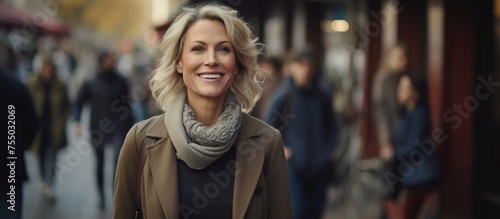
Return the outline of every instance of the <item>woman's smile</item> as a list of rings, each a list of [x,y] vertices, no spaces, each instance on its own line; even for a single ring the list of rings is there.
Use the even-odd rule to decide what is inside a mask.
[[[223,73],[215,72],[206,72],[202,73],[199,73],[198,76],[203,79],[207,79],[209,81],[217,81],[217,79],[221,79],[224,75]]]

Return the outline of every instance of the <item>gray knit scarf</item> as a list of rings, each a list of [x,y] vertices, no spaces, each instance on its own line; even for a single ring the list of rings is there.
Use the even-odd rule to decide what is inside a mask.
[[[241,117],[242,115],[241,108],[233,93],[229,92],[225,100],[222,114],[218,118],[216,123],[208,127],[203,125],[195,119],[194,111],[186,104],[186,92],[182,92],[173,100],[166,112],[164,121],[176,151],[177,158],[185,162],[191,168],[199,170],[206,168],[229,150],[234,143],[238,134],[241,123]]]

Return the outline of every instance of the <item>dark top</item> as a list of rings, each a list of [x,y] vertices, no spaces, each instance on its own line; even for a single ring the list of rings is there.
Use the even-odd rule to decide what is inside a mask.
[[[280,131],[283,138],[284,145],[289,147],[294,151],[288,162],[289,170],[302,177],[311,178],[324,175],[331,167],[330,162],[330,158],[337,143],[337,138],[338,132],[333,111],[331,93],[326,87],[320,83],[318,77],[310,89],[301,89],[295,86],[291,78],[287,78],[280,89],[273,95],[269,107],[265,120],[266,122]]]
[[[75,106],[76,107],[74,117],[75,121],[80,121],[80,117],[83,106],[86,102],[91,104],[91,115],[90,128],[92,132],[92,142],[94,145],[106,143],[111,134],[116,134],[124,138],[133,124],[129,102],[130,97],[128,86],[126,80],[113,70],[108,72],[98,72],[95,78],[84,83],[81,88],[78,94]]]
[[[183,219],[209,218],[228,219],[232,218],[232,209],[235,167],[236,147],[234,144],[230,150],[213,163],[206,168],[201,170],[196,170],[189,167],[182,161],[177,159],[178,182],[179,188],[179,211]]]
[[[437,159],[437,152],[436,143],[432,140],[430,119],[428,107],[422,104],[418,104],[412,111],[408,111],[403,114],[400,121],[397,125],[395,134],[396,142],[394,150],[394,158],[398,165],[397,169],[400,175],[404,179],[403,183],[408,186],[420,186],[428,184],[435,184],[439,175],[439,171]]]

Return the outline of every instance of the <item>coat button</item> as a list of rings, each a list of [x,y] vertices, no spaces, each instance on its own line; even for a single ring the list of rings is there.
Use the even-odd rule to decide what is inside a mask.
[[[260,196],[262,193],[262,189],[263,191],[262,187],[258,187],[258,189],[257,187],[254,194],[257,196]]]

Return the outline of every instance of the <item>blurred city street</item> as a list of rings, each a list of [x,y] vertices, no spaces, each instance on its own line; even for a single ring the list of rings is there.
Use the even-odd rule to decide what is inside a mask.
[[[105,219],[112,218],[112,160],[113,153],[108,146],[105,155],[105,174],[106,198],[105,209],[101,210],[99,206],[100,202],[98,194],[95,169],[95,154],[88,140],[75,137],[73,130],[73,124],[70,120],[67,130],[70,144],[59,152],[56,164],[56,173],[54,181],[54,192],[55,198],[54,203],[48,202],[41,192],[41,186],[38,159],[31,151],[26,152],[26,162],[30,179],[25,185],[23,218],[30,219],[34,218],[45,219],[87,219],[91,218],[100,219]],[[88,121],[88,110],[84,111],[82,121]],[[67,172],[61,174],[62,170],[67,170]]]
[[[65,174],[61,183],[55,183],[54,194],[55,192],[55,202],[52,204],[46,200],[40,191],[41,184],[38,171],[34,169],[38,166],[33,163],[37,162],[37,158],[31,153],[27,153],[26,158],[31,179],[25,185],[23,218],[29,219],[33,218],[48,219],[60,219],[67,218],[84,219],[95,218],[97,219],[112,218],[112,202],[110,197],[106,203],[106,208],[103,212],[99,208],[99,198],[97,192],[97,188],[94,175],[94,170],[95,166],[93,160],[95,159],[93,154],[86,157],[81,161],[80,165],[75,168],[73,172]],[[66,149],[58,156],[61,158],[68,154]],[[111,194],[110,189],[106,193]]]

